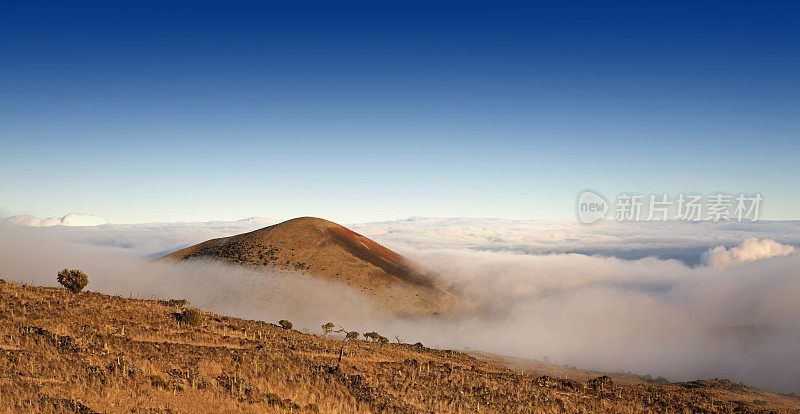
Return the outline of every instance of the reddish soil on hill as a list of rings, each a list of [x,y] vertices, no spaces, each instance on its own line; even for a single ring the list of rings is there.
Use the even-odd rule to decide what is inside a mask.
[[[388,313],[410,315],[442,313],[453,309],[458,298],[437,280],[437,276],[393,251],[370,239],[333,222],[313,217],[301,217],[251,232],[207,241],[170,254],[158,260],[163,262],[198,259],[211,259],[268,269],[295,270],[304,272],[317,277],[342,283],[367,294],[379,302]]]

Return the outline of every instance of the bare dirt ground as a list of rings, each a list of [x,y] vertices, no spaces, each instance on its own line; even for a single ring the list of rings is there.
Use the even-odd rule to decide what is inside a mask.
[[[178,301],[137,300],[86,292],[75,295],[63,289],[25,286],[0,281],[0,413],[41,412],[120,412],[175,413],[221,412],[400,412],[404,413],[623,412],[800,412],[800,399],[766,392],[724,380],[695,381],[687,383],[659,384],[607,378],[566,378],[541,374],[483,356],[484,361],[458,351],[436,350],[419,345],[344,340],[297,332],[270,323],[238,319],[202,312],[196,326],[182,321],[183,304]],[[392,332],[380,332],[390,338]]]

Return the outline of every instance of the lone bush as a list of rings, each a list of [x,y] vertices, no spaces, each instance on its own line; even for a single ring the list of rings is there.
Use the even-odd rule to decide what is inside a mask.
[[[179,318],[178,318],[180,322],[188,324],[192,326],[197,326],[201,324],[202,318],[202,314],[198,309],[194,308],[186,309],[181,313],[179,314]]]
[[[151,375],[149,376],[151,383],[151,385],[155,388],[163,389],[166,390],[170,388],[171,388],[170,384],[166,381],[159,375]]]
[[[330,334],[333,330],[335,326],[332,322],[325,323],[327,324],[322,325],[323,332],[323,336],[324,335]]]
[[[183,308],[184,307],[189,303],[186,299],[171,299],[167,301],[167,305],[172,306]]]
[[[586,383],[595,390],[604,391],[607,385],[613,390],[614,382],[612,378],[608,376],[604,375],[603,376],[597,377],[590,380]]]
[[[287,330],[291,330],[293,328],[293,324],[290,321],[286,320],[280,320],[278,323],[281,327]]]
[[[294,402],[289,398],[282,399],[279,395],[274,393],[270,393],[265,396],[266,397],[266,401],[270,406],[274,406],[285,409],[289,410],[291,412],[301,409],[301,406]]]
[[[88,284],[88,276],[80,270],[76,269],[66,269],[66,268],[57,273],[57,281],[63,286],[72,292],[76,294],[82,291],[84,287]]]

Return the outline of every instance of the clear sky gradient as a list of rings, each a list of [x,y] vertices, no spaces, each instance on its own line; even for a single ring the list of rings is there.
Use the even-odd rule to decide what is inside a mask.
[[[1,213],[58,216],[74,211],[100,214],[117,223],[314,215],[350,223],[415,216],[574,218],[576,195],[588,187],[610,196],[623,192],[658,193],[761,192],[765,199],[762,219],[800,219],[800,28],[800,9],[791,2],[647,2],[538,4],[397,2],[390,6],[370,3],[237,3],[131,4],[12,1],[0,3],[0,203]]]

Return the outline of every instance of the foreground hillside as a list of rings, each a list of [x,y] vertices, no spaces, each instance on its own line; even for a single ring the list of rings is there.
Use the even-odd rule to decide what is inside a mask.
[[[300,217],[247,233],[209,240],[169,254],[158,260],[162,262],[173,262],[181,260],[212,259],[235,264],[284,270],[298,270],[323,279],[343,284],[366,294],[380,302],[383,308],[396,315],[441,313],[449,310],[454,306],[455,296],[440,284],[436,275],[376,242],[345,227],[323,219],[311,217]]]
[[[523,374],[482,361],[460,352],[429,349],[419,345],[346,341],[287,330],[273,324],[202,313],[196,326],[190,324],[192,318],[176,316],[183,312],[181,301],[134,300],[88,292],[75,295],[63,289],[23,286],[0,281],[0,412],[137,412],[160,413],[233,412],[389,412],[418,413],[475,412],[564,412],[607,411],[760,412],[765,411],[800,412],[800,401],[726,381],[704,381],[662,385],[639,383],[621,385],[601,380],[579,381]]]

